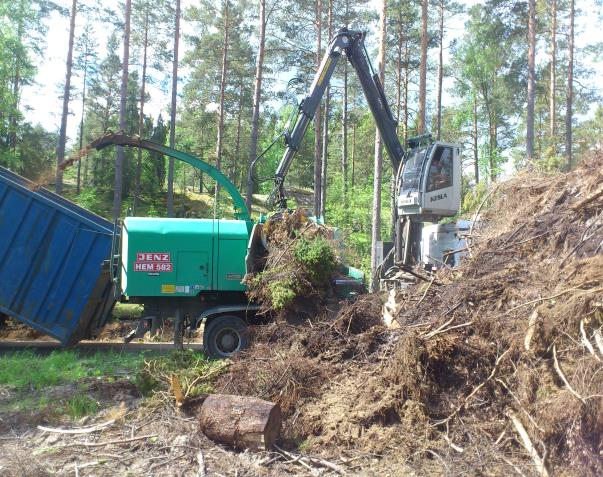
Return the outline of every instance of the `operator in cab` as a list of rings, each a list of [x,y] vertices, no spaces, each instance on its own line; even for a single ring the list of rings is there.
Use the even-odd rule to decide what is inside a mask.
[[[428,191],[432,191],[448,187],[452,185],[452,150],[448,147],[444,147],[437,151],[432,161],[429,174],[429,184]]]

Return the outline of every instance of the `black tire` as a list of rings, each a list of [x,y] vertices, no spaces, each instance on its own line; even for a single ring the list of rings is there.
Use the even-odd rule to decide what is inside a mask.
[[[221,359],[228,358],[249,346],[248,326],[246,322],[238,316],[230,315],[221,315],[210,319],[206,324],[204,331],[203,343],[208,356],[215,359]]]

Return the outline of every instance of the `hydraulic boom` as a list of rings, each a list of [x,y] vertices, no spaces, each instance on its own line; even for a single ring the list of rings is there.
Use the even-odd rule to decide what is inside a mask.
[[[419,262],[421,258],[421,232],[424,222],[437,222],[441,217],[454,216],[460,207],[461,172],[460,161],[460,145],[452,143],[433,142],[430,134],[426,134],[409,139],[405,147],[401,144],[396,131],[397,125],[386,99],[383,87],[369,60],[364,44],[365,32],[351,31],[343,28],[331,40],[307,95],[300,104],[294,127],[285,134],[286,149],[275,173],[274,179],[275,183],[274,198],[278,209],[286,209],[287,205],[284,182],[294,157],[317,110],[338,62],[342,55],[346,56],[356,73],[391,162],[396,183],[395,192],[396,206],[392,212],[395,231],[393,239],[394,255],[388,254],[388,267],[393,268]]]
[[[276,200],[279,208],[286,208],[286,199],[283,186],[284,180],[296,153],[300,146],[308,126],[314,116],[339,60],[344,53],[356,72],[365,95],[367,102],[375,120],[393,166],[395,174],[404,160],[405,153],[396,133],[397,124],[390,109],[378,76],[373,70],[364,45],[365,32],[351,31],[343,28],[332,39],[322,60],[320,67],[316,73],[308,95],[300,104],[298,116],[292,131],[285,135],[286,149],[275,174]]]

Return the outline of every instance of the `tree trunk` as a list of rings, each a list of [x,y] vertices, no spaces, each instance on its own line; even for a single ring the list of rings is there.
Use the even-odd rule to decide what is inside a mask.
[[[219,100],[219,108],[217,134],[216,155],[216,165],[217,169],[221,169],[224,130],[224,119],[225,117],[224,110],[226,79],[228,72],[228,59],[229,37],[229,0],[224,0],[224,21],[223,44]],[[216,213],[219,195],[219,185],[216,181],[214,191],[214,211]]]
[[[344,63],[343,80],[342,107],[342,191],[344,206],[346,209],[348,205],[348,135],[347,131],[348,123],[348,79],[347,62]]]
[[[282,419],[282,414],[279,405],[253,397],[218,394],[211,394],[205,399],[198,412],[199,425],[202,432],[208,437],[214,441],[232,446],[239,449],[248,449],[258,451],[266,451],[271,449],[280,434]]]
[[[86,93],[88,65],[89,46],[86,41],[84,56],[83,82],[82,93],[82,99],[81,116],[79,128],[79,150],[82,150],[83,146],[84,121],[85,113]],[[82,161],[85,161],[83,182],[85,186],[87,175],[87,166],[88,158],[87,155],[78,161],[77,171],[76,194],[80,195],[81,187],[81,167]]]
[[[400,126],[401,108],[402,86],[402,53],[403,41],[405,37],[405,30],[403,20],[402,10],[398,9],[398,35],[396,47],[396,115],[397,131],[399,135]],[[397,171],[393,169],[393,173],[390,185],[390,201],[391,223],[391,229],[390,234],[393,240],[395,240],[395,231],[397,218],[396,201],[396,179]]]
[[[173,52],[172,76],[171,95],[170,118],[169,146],[174,149],[175,143],[176,110],[177,100],[178,61],[180,30],[181,0],[176,0],[175,15],[174,43]],[[173,186],[174,180],[174,158],[170,157],[168,164],[167,206],[167,213],[168,217],[174,217],[174,190]]]
[[[575,10],[575,0],[570,0],[570,24],[568,46],[568,71],[565,124],[566,130],[566,140],[565,149],[567,165],[567,171],[571,170],[573,157],[572,158],[573,137],[572,139],[573,99],[573,79],[574,57],[574,32]]]
[[[418,126],[418,134],[422,134],[425,132],[426,124],[426,87],[427,65],[428,33],[427,27],[428,21],[428,0],[422,0],[422,26],[420,47],[421,49],[420,72],[419,97]]]
[[[321,202],[322,194],[321,190],[322,180],[322,172],[321,117],[321,108],[319,104],[316,110],[314,118],[315,139],[314,158],[314,213],[316,217],[320,217],[321,213]],[[316,68],[320,68],[322,50],[321,46],[322,26],[322,7],[321,0],[315,0],[315,17],[316,39]]]
[[[63,193],[63,172],[60,166],[63,161],[65,156],[66,136],[67,120],[69,112],[70,88],[73,60],[73,50],[75,30],[75,22],[77,6],[77,0],[73,0],[70,18],[70,25],[66,66],[66,73],[63,97],[63,103],[60,130],[57,151],[57,166],[55,184],[55,189],[57,194]]]
[[[143,64],[141,81],[140,98],[139,126],[138,131],[138,136],[142,139],[144,135],[144,110],[146,87],[147,56],[148,46],[149,11],[148,10],[148,6],[145,6],[144,34],[143,47]],[[135,181],[135,189],[133,203],[133,213],[136,214],[137,207],[141,190],[141,180],[142,158],[142,148],[138,148],[137,153],[137,159]]]
[[[260,9],[259,14],[259,40],[256,66],[251,129],[251,136],[248,161],[248,170],[246,200],[247,206],[251,212],[253,191],[254,186],[252,164],[257,155],[258,132],[259,128],[261,91],[262,87],[263,66],[267,20],[266,17],[266,0],[259,0]]]
[[[495,181],[497,177],[496,165],[495,160],[495,154],[497,154],[498,147],[497,144],[497,125],[492,118],[490,121],[489,131],[490,137],[489,141],[490,147],[489,161],[490,171],[490,181],[491,183]]]
[[[556,64],[557,44],[556,40],[557,18],[557,0],[551,0],[551,36],[550,69],[549,92],[549,132],[554,155],[556,152],[556,142],[555,138],[556,132]]]
[[[324,217],[326,206],[326,193],[327,171],[327,162],[329,134],[328,133],[328,126],[330,102],[329,93],[330,95],[330,89],[327,85],[325,92],[325,98],[323,114],[322,134],[321,167],[321,184],[320,191],[321,195],[320,204],[320,215]]]
[[[535,88],[535,60],[536,38],[536,0],[529,0],[528,23],[528,73],[527,96],[526,142],[527,162],[531,164],[534,160],[534,128]]]
[[[326,193],[328,153],[328,143],[329,139],[328,135],[330,99],[329,97],[330,93],[330,88],[327,86],[323,112],[321,134],[322,132],[321,155],[321,181],[320,192],[321,196],[320,201],[320,215],[324,218],[326,206]]]
[[[440,0],[439,23],[439,56],[437,88],[437,101],[436,136],[437,140],[441,140],[442,101],[442,96],[443,74],[444,69],[443,52],[444,21],[444,0]]]
[[[15,66],[15,70],[12,84],[13,102],[13,107],[9,114],[8,148],[13,152],[16,150],[17,136],[18,111],[20,99],[20,84],[21,80],[20,73],[20,68],[21,64],[18,52],[15,52],[14,58]],[[18,12],[19,23],[17,29],[17,40],[18,44],[22,44],[23,32],[24,28],[23,23],[24,9],[24,2],[20,1],[19,4],[19,14]]]
[[[321,160],[321,215],[324,216],[326,208],[327,186],[327,167],[328,161],[329,127],[330,99],[330,87],[328,84],[325,93],[325,97],[323,129],[323,136]],[[332,19],[333,21],[333,0],[328,0],[327,27],[327,42],[330,42],[333,32]]]
[[[410,50],[408,44],[408,38],[405,41],[405,48],[404,71],[404,104],[403,111],[404,115],[403,128],[403,146],[406,147],[406,142],[408,138],[408,120],[409,116],[408,101],[409,70]]]
[[[381,215],[381,192],[382,170],[382,140],[377,128],[375,134],[374,173],[372,218],[371,241],[371,278],[370,287],[373,292],[378,291],[379,285],[378,266],[379,266],[377,254],[377,242],[380,241]],[[385,69],[386,26],[387,18],[387,0],[381,0],[379,31],[379,40],[378,73],[382,84],[385,90],[385,83],[384,79]]]
[[[234,160],[232,161],[231,172],[231,179],[234,184],[238,187],[237,183],[239,178],[238,171],[239,158],[240,154],[241,132],[242,121],[243,97],[243,84],[241,83],[239,87],[239,96],[237,116],[237,122],[235,144],[235,149]]]
[[[352,141],[351,164],[351,181],[350,185],[353,190],[355,183],[355,166],[356,144],[356,125],[353,121],[352,126]]]
[[[405,38],[404,31],[402,10],[398,9],[398,26],[396,52],[396,120],[398,127],[398,133],[399,130],[401,114],[402,84],[402,71],[403,67],[402,60],[402,51],[404,36]]]
[[[128,82],[129,47],[130,37],[131,0],[126,0],[125,11],[125,22],[123,52],[122,74],[120,100],[119,126],[120,130],[125,131],[126,127],[127,88]],[[113,207],[113,213],[114,219],[120,218],[121,213],[123,178],[123,166],[125,158],[124,149],[122,146],[117,146],[116,162],[115,167],[114,202]]]
[[[472,136],[473,142],[474,167],[475,179],[477,185],[479,182],[479,172],[478,149],[478,132],[477,99],[476,94],[473,99],[473,132]]]

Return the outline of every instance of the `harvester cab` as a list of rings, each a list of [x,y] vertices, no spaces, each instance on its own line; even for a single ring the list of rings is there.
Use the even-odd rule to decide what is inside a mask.
[[[436,221],[440,218],[455,215],[460,208],[461,182],[460,149],[458,144],[439,142],[428,144],[416,141],[412,137],[408,142],[409,147],[407,159],[400,168],[397,179],[397,189],[400,193],[397,197],[397,210],[400,217],[421,216],[421,221]]]

